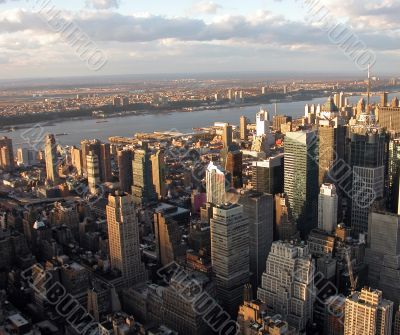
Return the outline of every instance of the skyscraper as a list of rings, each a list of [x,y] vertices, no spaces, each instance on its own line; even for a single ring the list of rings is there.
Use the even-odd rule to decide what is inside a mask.
[[[94,195],[98,193],[98,188],[100,184],[99,163],[98,156],[94,153],[90,150],[86,157],[87,161],[86,165],[87,167],[87,172],[88,184],[89,192]]]
[[[83,172],[87,175],[87,159],[86,157],[90,151],[97,156],[99,164],[99,177],[101,182],[107,182],[111,181],[111,160],[110,145],[107,143],[102,143],[97,139],[92,140],[85,140],[81,141],[82,158],[84,163],[83,166]]]
[[[336,192],[336,188],[334,184],[323,184],[320,189],[319,199],[318,204],[318,228],[328,233],[332,233],[336,229],[338,217],[338,197]]]
[[[400,301],[400,215],[384,212],[380,212],[373,210],[370,214],[369,219],[367,248],[365,250],[365,262],[368,266],[368,283],[372,286],[382,291],[384,298],[392,300],[397,305]]]
[[[152,166],[152,173],[153,183],[155,188],[155,192],[156,192],[159,199],[164,198],[165,198],[166,194],[165,175],[165,169],[166,171],[164,154],[162,151],[158,150],[156,153],[151,156]]]
[[[259,192],[267,193],[272,194],[283,193],[284,171],[284,157],[283,153],[278,155],[262,161],[256,161],[252,163],[252,175],[251,184],[253,188]]]
[[[74,146],[72,146],[71,149],[70,153],[71,155],[71,162],[72,166],[75,168],[77,176],[82,176],[83,174],[83,168],[82,153],[81,149],[77,148]]]
[[[301,131],[299,132],[290,132],[286,134],[284,148],[285,155],[284,172],[284,192],[287,194],[292,216],[296,221],[300,231],[304,237],[312,228],[316,227],[318,186],[317,173],[316,148],[316,136],[314,131]]]
[[[47,180],[51,181],[53,183],[57,183],[59,178],[58,169],[58,162],[57,153],[56,142],[55,138],[53,134],[48,134],[45,139],[45,152],[46,172]]]
[[[346,131],[346,127],[340,126],[335,127],[333,123],[330,123],[326,126],[320,126],[318,129],[318,138],[319,140],[318,147],[319,185],[320,187],[325,182],[331,182],[333,178],[337,180],[341,178],[337,174],[341,172],[337,170],[342,166],[336,163],[345,159]]]
[[[242,162],[243,158],[243,155],[238,146],[234,145],[229,146],[231,147],[222,150],[221,154],[224,160],[224,164],[225,170],[230,176],[231,180],[231,186],[235,188],[241,188],[243,185],[243,181],[242,170],[243,166]]]
[[[274,200],[272,195],[258,192],[256,191],[247,191],[239,197],[239,202],[243,207],[245,216],[247,216],[249,220],[250,258],[250,270],[252,277],[251,284],[255,290],[260,284],[262,274],[265,270],[265,262],[273,241],[274,229],[274,221],[273,216],[274,208]]]
[[[101,176],[100,174],[100,180],[103,182],[110,182],[112,177],[111,172],[111,161],[110,144],[108,143],[101,143],[100,146],[100,151],[99,164]]]
[[[388,209],[395,213],[400,214],[400,208],[399,204],[400,198],[399,196],[400,188],[400,138],[393,138],[389,140],[388,174]]]
[[[141,261],[139,241],[139,229],[133,199],[131,195],[122,192],[118,192],[114,195],[110,195],[108,199],[108,204],[106,208],[108,231],[109,247],[111,268],[120,272],[123,279],[124,286],[128,287],[138,283],[144,281],[145,277],[145,268]]]
[[[261,109],[256,115],[256,136],[261,136],[266,135],[270,133],[270,128],[269,130],[270,125],[269,114],[267,110],[265,110]]]
[[[221,168],[217,166],[211,161],[207,168],[206,173],[206,190],[207,202],[211,203],[215,205],[223,204],[225,202],[226,186],[227,183],[226,178],[225,171]]]
[[[168,211],[159,210],[154,213],[154,222],[156,242],[156,249],[157,255],[159,262],[162,266],[166,266],[172,262],[177,260],[178,257],[183,255],[183,251],[181,243],[182,235],[178,222],[172,217],[168,215]]]
[[[157,197],[154,187],[153,180],[152,166],[150,154],[145,147],[145,149],[136,150],[134,154],[134,158],[132,167],[133,175],[133,182],[132,193],[134,198],[135,204],[141,206],[156,201]]]
[[[217,287],[217,295],[225,308],[232,316],[237,315],[238,306],[243,302],[243,289],[245,284],[249,282],[249,232],[248,221],[243,212],[243,206],[236,204],[224,204],[213,207],[213,215],[210,222],[211,234],[211,254],[212,266],[216,281]]]
[[[229,148],[232,144],[232,137],[233,135],[232,130],[232,126],[228,124],[225,124],[223,128],[222,141],[223,139],[224,148]]]
[[[382,129],[370,126],[361,125],[353,127],[351,135],[350,152],[350,165],[352,168],[352,193],[351,222],[352,234],[355,236],[368,231],[368,220],[369,210],[374,201],[383,197],[385,178],[385,169],[387,150],[387,144],[386,135]]]
[[[356,335],[360,334],[367,335],[389,335],[391,334],[393,311],[393,302],[383,299],[381,291],[368,288],[364,288],[359,292],[354,292],[346,299],[345,306],[345,312],[344,335]]]
[[[10,138],[6,137],[2,137],[1,139],[0,137],[0,168],[5,170],[8,171],[12,171],[14,168],[14,154],[13,150],[12,141]]]
[[[299,331],[305,329],[307,322],[313,320],[313,307],[316,291],[314,283],[315,266],[307,245],[290,243],[278,241],[273,243],[267,260],[266,269],[262,276],[262,283],[258,290],[257,294],[259,299],[267,304],[269,313],[281,314],[285,320]]]
[[[132,193],[133,179],[133,173],[132,169],[133,157],[133,151],[129,150],[117,150],[117,160],[119,175],[120,188],[123,192],[128,193]]]
[[[294,239],[297,237],[298,233],[297,227],[295,222],[292,217],[287,195],[284,193],[280,194],[276,194],[274,199],[275,211],[275,222],[274,220],[275,226],[274,233],[275,237],[274,240],[284,240],[282,241]]]
[[[247,130],[248,121],[247,117],[243,116],[241,116],[240,119],[240,139],[243,140],[247,140],[248,138],[248,128]]]

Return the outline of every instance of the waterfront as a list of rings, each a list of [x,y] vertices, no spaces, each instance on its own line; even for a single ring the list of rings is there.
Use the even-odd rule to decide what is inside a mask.
[[[191,132],[194,127],[207,127],[219,121],[238,125],[240,116],[244,115],[249,118],[251,122],[255,122],[255,114],[261,108],[267,108],[270,112],[271,118],[274,113],[275,109],[273,105],[257,105],[259,106],[233,107],[225,109],[207,110],[188,112],[179,112],[151,114],[132,116],[111,118],[104,120],[108,122],[101,122],[97,119],[84,119],[65,121],[55,121],[50,125],[46,125],[39,127],[29,127],[23,128],[10,132],[1,132],[0,136],[7,136],[13,139],[14,151],[20,146],[29,146],[29,144],[36,143],[38,139],[42,139],[45,133],[61,134],[57,138],[58,143],[62,145],[78,145],[82,139],[92,139],[96,138],[107,142],[109,137],[114,136],[132,137],[136,132],[146,132],[175,130],[184,133]],[[277,105],[277,113],[291,116],[294,118],[304,115],[304,107],[306,103],[323,104],[327,98],[317,98],[310,101],[283,102]],[[349,102],[355,104],[360,98],[360,96],[351,96]],[[375,102],[379,101],[379,96],[374,96],[371,100]],[[394,95],[389,96],[390,100]]]

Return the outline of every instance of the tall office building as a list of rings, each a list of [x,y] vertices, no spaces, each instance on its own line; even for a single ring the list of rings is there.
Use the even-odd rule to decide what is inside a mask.
[[[250,270],[252,279],[251,284],[255,290],[260,284],[262,274],[265,270],[265,261],[272,245],[274,232],[274,200],[272,195],[250,190],[242,194],[239,199],[239,203],[243,206],[245,216],[247,216],[249,220],[250,258]]]
[[[276,194],[274,200],[275,211],[275,216],[274,225],[275,223],[274,232],[274,236],[275,236],[274,240],[283,240],[283,241],[287,240],[296,239],[298,236],[298,232],[296,224],[293,218],[292,219],[291,211],[289,207],[289,203],[288,198],[286,194],[282,193],[283,194]]]
[[[395,133],[399,133],[400,131],[400,108],[398,104],[398,100],[392,100],[391,104],[389,106],[389,104],[385,106],[378,106],[378,120],[379,126],[385,128],[390,131],[394,131]]]
[[[394,330],[393,335],[400,335],[400,306],[399,309],[396,313],[395,315],[394,326]]]
[[[55,138],[53,134],[48,134],[45,139],[45,154],[46,172],[47,180],[51,181],[53,183],[57,183],[59,179],[58,166],[58,160],[57,153],[56,142]]]
[[[98,188],[100,184],[99,162],[97,155],[95,154],[91,151],[90,150],[86,157],[87,161],[86,166],[87,166],[87,170],[88,188],[90,193],[94,195],[98,193]]]
[[[397,305],[400,301],[400,216],[393,213],[372,211],[369,216],[368,241],[364,259],[369,268],[368,275],[368,283],[372,286],[382,291],[384,298],[392,300]]]
[[[120,190],[126,193],[131,193],[133,184],[133,173],[132,169],[133,157],[133,151],[129,150],[117,150],[117,161],[119,176]]]
[[[238,307],[243,301],[243,288],[249,281],[249,223],[247,218],[243,212],[243,206],[236,204],[224,204],[213,207],[213,215],[210,221],[211,241],[211,256],[212,266],[216,281],[217,287],[217,295],[226,310],[233,316],[237,316]]]
[[[269,130],[270,125],[269,114],[267,110],[265,110],[261,109],[256,115],[256,136],[261,136],[266,135],[270,133],[270,128]]]
[[[206,192],[207,202],[211,203],[215,205],[223,204],[225,202],[226,188],[227,183],[225,171],[221,168],[217,166],[211,161],[207,168],[206,173]]]
[[[335,127],[334,124],[330,122],[327,126],[320,126],[318,129],[318,160],[319,172],[318,170],[319,186],[320,186],[325,182],[332,182],[333,179],[339,180],[341,176],[337,175],[341,173],[342,164],[337,163],[344,160],[345,160],[346,132],[346,127],[340,126]]]
[[[267,304],[269,313],[280,314],[288,323],[299,331],[304,330],[308,321],[313,321],[313,306],[315,298],[316,290],[314,283],[315,266],[307,245],[278,241],[273,243],[266,264],[266,270],[262,276],[262,283],[258,290],[258,299]]]
[[[108,204],[106,207],[110,260],[112,270],[117,270],[121,273],[125,287],[129,287],[145,280],[145,269],[141,259],[139,240],[139,230],[135,208],[133,199],[131,195],[122,192],[118,192],[114,195],[109,195]]]
[[[159,150],[156,153],[151,156],[152,166],[152,172],[153,184],[156,192],[159,199],[165,198],[167,190],[166,191],[165,178],[166,167],[165,164],[165,157],[163,152]]]
[[[243,166],[242,162],[243,158],[243,155],[239,147],[235,145],[232,145],[228,148],[224,148],[221,152],[221,156],[223,157],[225,170],[230,176],[231,182],[231,186],[235,188],[243,188],[243,175],[242,170]]]
[[[249,121],[246,116],[241,116],[240,119],[240,139],[243,140],[247,140],[248,138],[248,128],[247,130],[248,122]]]
[[[284,148],[285,157],[284,168],[284,192],[287,194],[292,216],[296,221],[301,232],[304,238],[310,230],[316,227],[318,188],[316,152],[316,146],[317,144],[315,132],[309,131],[302,131],[298,132],[290,132],[286,134]]]
[[[382,129],[370,126],[354,126],[351,133],[350,154],[350,165],[352,168],[352,194],[351,217],[351,226],[353,235],[357,236],[368,231],[368,220],[369,210],[375,200],[381,199],[384,195],[385,175],[385,169],[387,150],[387,139],[386,135]]]
[[[276,115],[274,116],[273,117],[273,125],[272,123],[273,130],[280,132],[281,132],[281,125],[283,125],[287,123],[292,121],[292,117],[284,115]]]
[[[267,193],[272,194],[283,193],[284,173],[284,157],[283,153],[278,155],[262,161],[256,161],[252,163],[252,175],[251,184],[253,188],[259,192]]]
[[[83,173],[87,175],[87,156],[90,151],[97,156],[99,163],[99,177],[101,182],[107,182],[111,181],[111,158],[110,145],[107,143],[102,143],[97,139],[92,140],[85,140],[81,141],[81,146],[83,165]]]
[[[103,182],[110,182],[112,177],[111,168],[111,159],[110,144],[108,143],[101,143],[100,146],[100,155],[99,159],[100,171],[101,175],[100,176],[100,180]]]
[[[229,148],[232,144],[233,134],[232,130],[232,126],[228,124],[225,124],[223,128],[222,138],[224,146],[224,148]]]
[[[136,205],[142,206],[157,201],[157,195],[154,188],[153,179],[152,166],[150,154],[145,147],[145,149],[137,150],[134,153],[134,158],[132,167],[133,175],[133,183],[132,192],[134,199]]]
[[[14,168],[15,163],[14,162],[14,154],[13,150],[12,141],[10,138],[6,137],[1,137],[0,140],[0,168],[5,170],[8,171],[12,171]]]
[[[182,234],[178,222],[174,218],[169,215],[167,211],[160,210],[156,211],[154,214],[154,223],[156,242],[156,247],[157,257],[159,261],[162,266],[166,266],[172,262],[177,260],[179,256],[183,256],[183,250],[181,242],[182,238]]]
[[[334,184],[322,184],[320,191],[318,205],[318,228],[328,233],[332,233],[336,229],[338,218],[338,196],[336,192],[336,188]]]
[[[344,335],[357,335],[361,334],[366,335],[389,335],[391,334],[393,311],[393,302],[383,299],[381,291],[368,288],[364,288],[359,292],[354,292],[346,299],[345,306],[345,312]]]
[[[388,105],[388,92],[385,92],[381,93],[381,95],[380,106],[385,107]]]
[[[346,298],[342,295],[333,295],[326,299],[324,303],[324,330],[323,335],[344,335],[344,325],[345,319],[344,321],[345,311],[345,304]]]
[[[75,168],[77,176],[82,176],[83,174],[83,164],[82,153],[81,149],[77,148],[74,146],[72,146],[70,150],[71,160],[71,165]]]
[[[388,209],[395,213],[400,214],[400,208],[399,204],[400,198],[399,196],[400,188],[400,138],[392,138],[389,142],[388,168]]]

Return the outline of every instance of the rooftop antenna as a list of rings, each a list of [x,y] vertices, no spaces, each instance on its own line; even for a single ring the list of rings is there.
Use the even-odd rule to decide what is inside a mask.
[[[369,109],[370,102],[371,86],[370,69],[370,64],[368,64],[368,89],[367,96],[368,94],[367,99],[367,106]]]
[[[277,116],[277,105],[276,101],[274,105],[275,109],[275,116]]]

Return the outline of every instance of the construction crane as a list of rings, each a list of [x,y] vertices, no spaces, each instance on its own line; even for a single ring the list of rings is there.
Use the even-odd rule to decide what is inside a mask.
[[[346,248],[345,255],[346,257],[348,270],[349,274],[351,290],[352,293],[356,291],[357,287],[357,282],[358,280],[359,279],[354,277],[352,260],[351,259],[350,252],[351,248],[349,247],[350,248]]]

